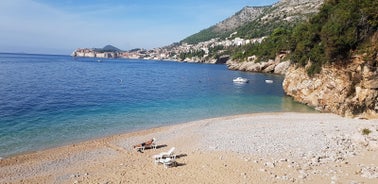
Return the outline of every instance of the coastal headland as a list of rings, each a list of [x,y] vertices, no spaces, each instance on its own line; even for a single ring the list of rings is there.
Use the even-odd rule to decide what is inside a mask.
[[[378,124],[376,120],[347,119],[333,114],[313,113],[258,113],[208,119],[176,125],[117,135],[35,152],[12,156],[0,160],[0,183],[378,183]],[[154,164],[153,155],[169,150],[172,147],[176,147],[177,166],[165,169],[162,165]],[[142,152],[137,152],[132,146],[152,138],[157,138],[157,149],[147,149]]]

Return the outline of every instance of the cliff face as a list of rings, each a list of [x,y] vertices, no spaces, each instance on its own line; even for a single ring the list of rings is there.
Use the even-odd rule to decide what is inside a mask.
[[[252,21],[254,20],[263,13],[263,11],[269,6],[261,7],[252,7],[248,6],[246,7],[245,7],[234,15],[220,22],[213,27],[215,32],[224,32],[235,31],[236,28],[242,25]]]
[[[324,0],[280,0],[280,1],[273,5],[269,12],[262,17],[261,16],[261,21],[273,21],[277,20],[292,21],[296,19],[299,20],[304,20],[308,18],[305,15],[313,14],[318,12],[321,5],[323,4]]]
[[[283,87],[288,96],[292,96],[295,100],[314,107],[319,110],[325,112],[330,112],[349,117],[374,118],[378,118],[378,71],[377,66],[378,56],[376,56],[375,61],[365,62],[362,56],[355,56],[352,63],[345,66],[328,65],[323,67],[321,72],[313,77],[309,77],[306,72],[305,68],[296,68],[295,66],[291,66],[286,74],[283,84]]]

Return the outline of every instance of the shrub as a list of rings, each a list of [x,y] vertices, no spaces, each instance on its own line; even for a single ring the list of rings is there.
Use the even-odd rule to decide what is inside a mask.
[[[371,130],[367,128],[365,128],[362,130],[362,134],[365,135],[369,135],[371,132]]]

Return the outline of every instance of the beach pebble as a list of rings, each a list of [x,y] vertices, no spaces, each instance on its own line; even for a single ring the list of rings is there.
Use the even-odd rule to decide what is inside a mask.
[[[263,168],[262,168],[258,170],[262,172],[267,172],[267,170]]]
[[[287,175],[283,175],[285,176],[279,177],[283,180],[287,180],[285,181],[289,180],[289,177]]]
[[[275,167],[275,164],[271,162],[266,162],[264,165],[268,167],[273,168]]]
[[[292,183],[296,182],[296,179],[294,178],[290,178],[291,179],[288,181],[294,182]]]
[[[278,175],[271,173],[271,178],[278,178]]]
[[[247,173],[242,173],[240,174],[243,178],[247,178]]]
[[[306,179],[307,176],[302,174],[301,174],[297,177],[300,179]]]
[[[301,179],[306,179],[308,175],[304,170],[299,170],[299,174],[298,178]]]
[[[361,170],[361,176],[365,178],[373,179],[374,178],[378,178],[378,167],[374,166],[363,166]]]
[[[336,176],[332,176],[331,179],[333,181],[337,181],[338,179],[338,177]]]

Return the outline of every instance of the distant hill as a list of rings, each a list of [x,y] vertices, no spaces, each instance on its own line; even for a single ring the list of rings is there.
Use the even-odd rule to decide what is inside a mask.
[[[122,50],[114,46],[110,45],[106,45],[105,47],[101,48],[94,48],[93,50],[97,52],[121,52]]]
[[[239,27],[254,20],[261,15],[261,14],[265,9],[269,8],[269,6],[259,7],[252,7],[248,6],[246,7],[245,7],[234,15],[222,21],[215,25],[201,31],[184,39],[180,42],[190,43],[188,44],[194,44],[212,39],[213,38],[224,38],[228,36],[235,31]]]
[[[249,6],[245,7],[234,15],[215,25],[203,30],[184,39],[180,42],[183,43],[196,44],[200,42],[207,41],[213,38],[219,38],[223,39],[227,37],[232,33],[237,32],[234,36],[248,39],[265,36],[271,34],[273,30],[279,27],[292,27],[299,22],[308,19],[308,17],[316,13],[323,2],[323,0],[282,0],[272,6],[251,7]]]

